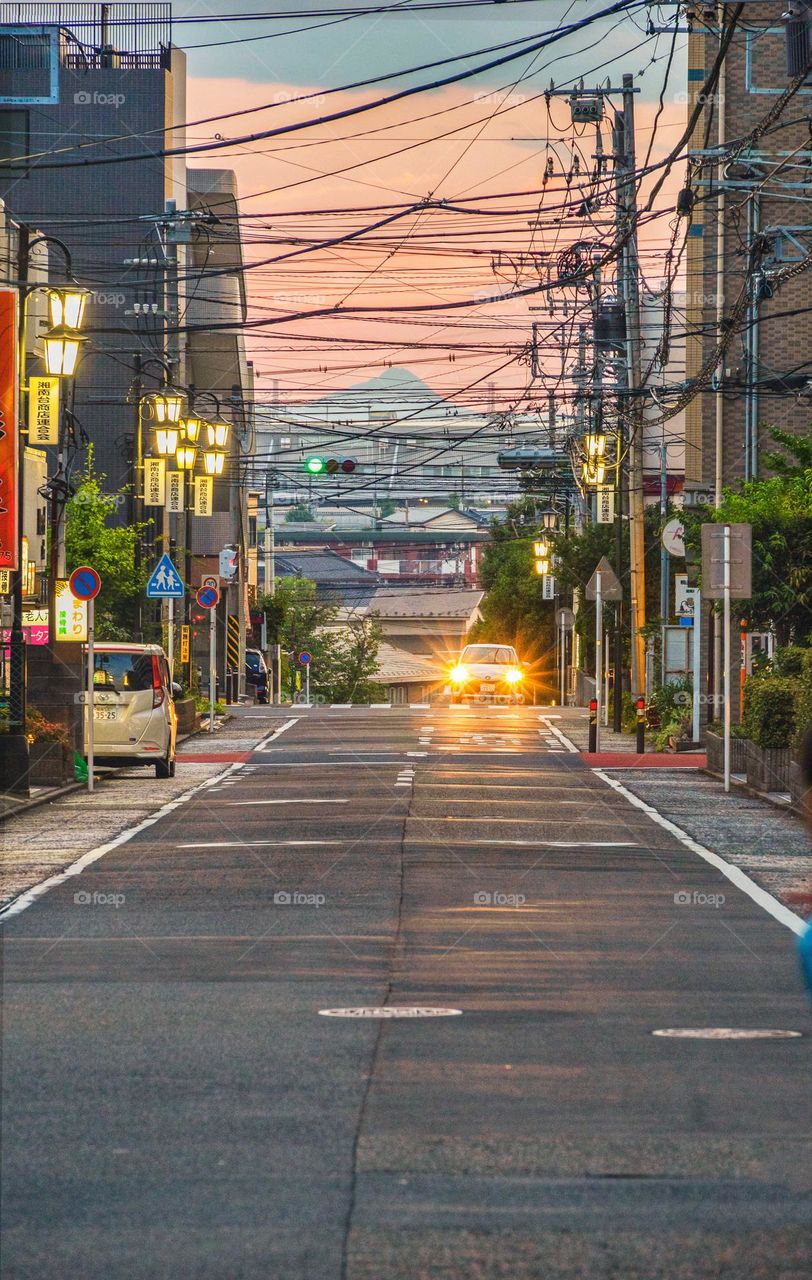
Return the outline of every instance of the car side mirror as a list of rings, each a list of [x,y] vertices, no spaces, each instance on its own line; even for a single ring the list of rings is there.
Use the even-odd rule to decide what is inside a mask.
[[[174,701],[183,697],[183,690],[181,685],[173,681],[171,685],[171,695]]]

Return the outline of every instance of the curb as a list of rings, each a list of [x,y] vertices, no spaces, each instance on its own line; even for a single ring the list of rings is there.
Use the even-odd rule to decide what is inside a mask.
[[[29,798],[5,813],[0,814],[0,826],[7,820],[15,818],[27,812],[45,805],[62,797],[86,788],[86,783],[74,781],[59,788],[49,790],[45,795]],[[119,769],[111,768],[109,772],[100,773],[96,774],[96,780],[102,782],[118,774]],[[176,746],[202,733],[202,729],[196,729],[189,733],[178,737]]]

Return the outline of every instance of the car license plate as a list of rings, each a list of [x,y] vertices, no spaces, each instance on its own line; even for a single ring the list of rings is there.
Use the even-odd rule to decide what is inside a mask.
[[[496,688],[495,683],[487,682],[480,682],[480,688],[481,692],[495,692]]]
[[[117,717],[117,712],[115,708],[94,708],[94,720],[101,721],[115,721]]]

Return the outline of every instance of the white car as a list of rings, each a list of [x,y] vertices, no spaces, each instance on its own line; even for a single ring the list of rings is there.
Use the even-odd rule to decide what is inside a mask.
[[[101,764],[154,764],[157,778],[174,777],[177,733],[177,716],[173,701],[180,687],[172,684],[166,655],[159,645],[104,642],[95,645],[94,698],[94,759]],[[85,753],[87,748],[85,729]]]
[[[458,702],[465,697],[506,702],[521,703],[525,701],[524,685],[525,677],[515,649],[511,646],[498,644],[474,644],[466,646],[450,673],[451,689],[451,702]]]

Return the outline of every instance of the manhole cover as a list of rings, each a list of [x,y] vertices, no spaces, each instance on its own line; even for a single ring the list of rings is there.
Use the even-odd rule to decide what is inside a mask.
[[[383,1019],[406,1018],[424,1018],[458,1016],[462,1014],[462,1010],[450,1008],[397,1006],[385,1006],[377,1007],[365,1007],[325,1009],[319,1011],[320,1016],[333,1017]]]
[[[755,1029],[712,1027],[705,1028],[671,1028],[654,1030],[652,1034],[659,1037],[678,1038],[691,1038],[717,1040],[742,1040],[798,1038],[802,1036],[801,1032],[793,1030],[773,1029]]]

